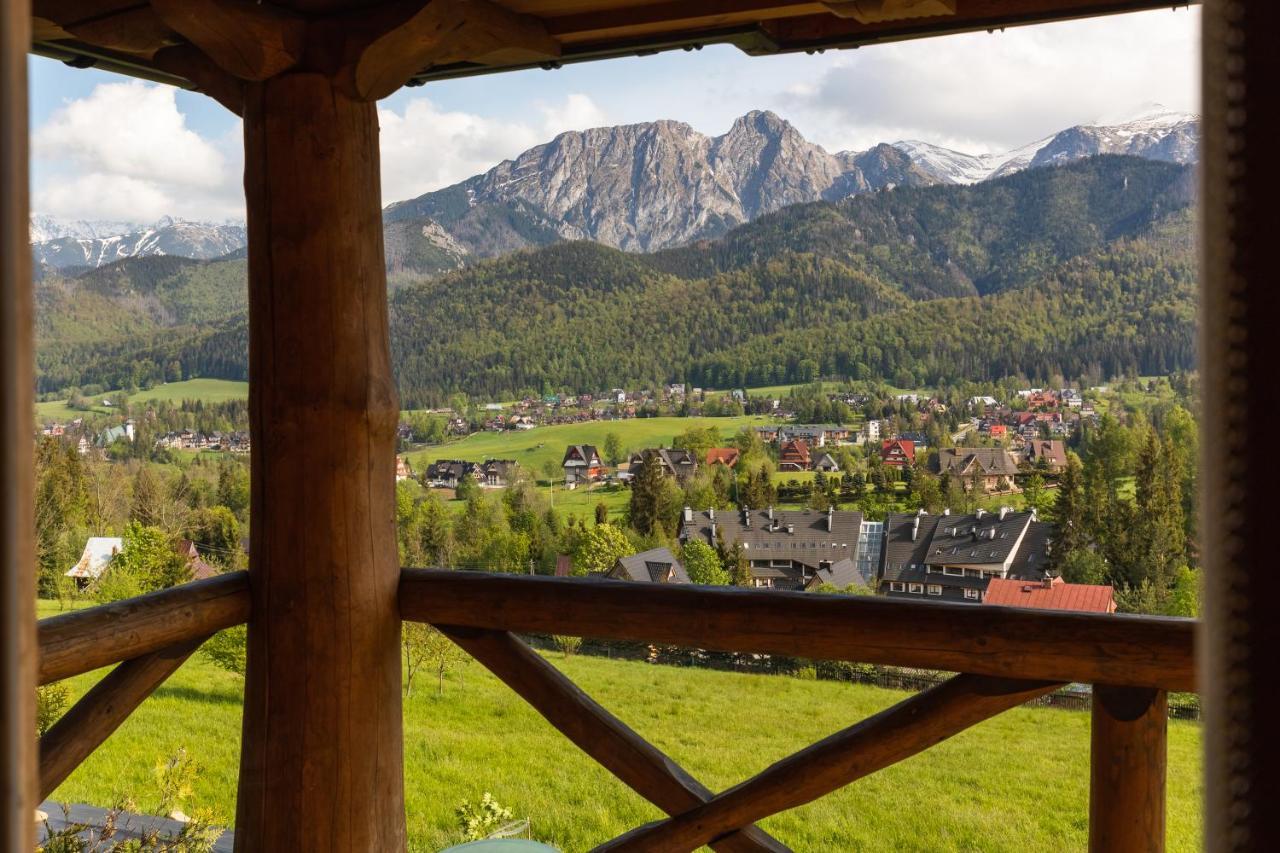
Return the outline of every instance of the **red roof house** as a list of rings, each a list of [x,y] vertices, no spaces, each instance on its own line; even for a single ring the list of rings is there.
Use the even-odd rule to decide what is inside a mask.
[[[1073,584],[1064,582],[1060,577],[1038,581],[994,578],[989,581],[982,604],[1053,610],[1065,610],[1085,612],[1112,613],[1116,610],[1113,589],[1110,585]]]
[[[712,448],[707,451],[706,456],[706,464],[709,466],[715,464],[722,464],[731,468],[735,467],[739,459],[740,453],[738,449],[730,447],[728,448]]]
[[[778,471],[805,471],[811,468],[811,458],[808,443],[804,440],[792,440],[783,442],[780,447]]]
[[[901,468],[915,463],[915,444],[913,440],[899,439],[887,439],[882,442],[880,454],[883,464]]]

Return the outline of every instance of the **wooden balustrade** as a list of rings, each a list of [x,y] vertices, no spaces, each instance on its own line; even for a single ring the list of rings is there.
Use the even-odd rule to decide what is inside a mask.
[[[1165,761],[1168,690],[1195,690],[1194,620],[1038,611],[849,597],[408,569],[402,571],[400,606],[403,619],[433,623],[511,687],[577,746],[669,815],[595,848],[598,852],[691,851],[708,844],[717,850],[787,850],[754,824],[772,814],[804,804],[932,746],[974,724],[1075,681],[1094,684],[1090,826],[1090,851],[1163,851],[1165,840]],[[709,649],[943,669],[962,673],[778,762],[747,781],[715,795],[589,697],[515,636],[512,631],[660,643]]]
[[[171,647],[246,622],[250,611],[248,577],[245,572],[233,572],[97,607],[66,613],[40,620],[37,633],[40,659],[38,676],[39,684],[46,684]]]
[[[918,753],[981,721],[1075,681],[1095,684],[1091,757],[1090,850],[1096,851],[1164,850],[1167,690],[1194,690],[1193,620],[1064,613],[829,596],[408,569],[402,571],[398,600],[402,619],[432,623],[521,696],[578,747],[669,816],[599,846],[597,851],[692,851],[704,845],[733,853],[783,853],[789,848],[754,824],[772,814],[799,806]],[[608,712],[511,631],[655,642],[711,649],[945,669],[962,673],[777,762],[739,785],[716,794]],[[214,632],[249,620],[248,576],[233,573],[125,601],[45,619],[39,625],[41,684],[123,661],[90,691],[40,740],[40,794],[45,798]]]
[[[876,597],[820,596],[804,593],[678,586],[417,569],[403,570],[399,602],[402,616],[408,620],[528,633],[569,634],[604,639],[642,641],[726,651],[862,662],[1045,681],[1119,684],[1179,691],[1195,691],[1194,620],[1105,614],[1071,613],[932,602],[908,602]]]

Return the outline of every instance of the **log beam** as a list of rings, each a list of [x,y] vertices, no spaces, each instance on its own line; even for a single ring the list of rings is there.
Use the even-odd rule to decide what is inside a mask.
[[[390,366],[376,105],[351,99],[323,75],[297,72],[246,85],[244,120],[249,259],[250,417],[253,437],[250,575],[254,611],[250,620],[236,838],[238,851],[333,850],[403,850],[405,846],[398,564],[394,519],[395,432],[400,411]]]
[[[386,97],[405,83],[413,74],[431,66],[466,61],[485,63],[508,64],[557,58],[560,54],[560,43],[548,34],[545,24],[538,18],[513,12],[489,0],[411,0],[393,7],[370,39],[347,49],[357,56],[344,75],[355,97],[370,100]]]
[[[0,850],[31,851],[35,845],[33,812],[36,805],[35,692],[36,676],[35,614],[34,468],[31,413],[33,409],[33,295],[29,251],[27,68],[26,52],[30,44],[30,3],[6,2],[0,5],[0,324],[0,484],[0,640]]]
[[[659,850],[669,853],[688,853],[733,829],[812,801],[850,783],[921,752],[983,720],[1059,688],[1060,684],[959,675],[940,685],[916,695],[770,766],[758,775],[677,816],[639,828],[594,849],[598,853],[642,853]]]
[[[583,579],[500,575],[478,572],[407,569],[402,573],[401,610],[406,619],[525,633],[545,633],[652,642],[733,652],[763,653],[939,669],[1004,677],[1139,685],[1183,691],[1195,691],[1194,620],[1105,614],[1063,613],[933,602],[905,602],[876,597],[819,596],[803,593],[590,581]]]
[[[951,15],[956,15],[956,0],[824,0],[824,5],[834,14],[840,17],[848,17],[864,24],[903,20],[915,18]]]
[[[152,7],[167,26],[194,44],[222,69],[243,80],[260,81],[273,77],[295,66],[302,59],[307,25],[303,19],[274,6],[246,0],[151,0]]]
[[[1092,705],[1089,846],[1090,853],[1163,853],[1165,846],[1167,735],[1168,706],[1166,691],[1095,685]]]
[[[67,613],[41,620],[38,627],[39,683],[45,684],[130,659],[246,622],[250,611],[248,576],[243,572],[235,572],[84,610]]]
[[[185,662],[208,637],[201,637],[124,662],[95,685],[40,738],[40,799],[44,800],[127,719],[129,715]]]
[[[625,784],[670,815],[682,813],[712,798],[712,792],[690,775],[673,760],[638,735],[589,696],[551,664],[510,633],[438,626],[441,631],[507,684],[566,737]],[[720,853],[787,853],[788,848],[756,826],[750,826],[712,841],[709,846]]]

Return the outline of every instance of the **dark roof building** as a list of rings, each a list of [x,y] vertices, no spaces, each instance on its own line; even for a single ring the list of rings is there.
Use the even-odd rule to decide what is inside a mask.
[[[691,581],[684,567],[667,547],[653,549],[636,554],[619,558],[605,577],[613,579],[658,583],[689,584]]]
[[[781,589],[806,589],[824,582],[843,587],[853,584],[866,584],[870,578],[858,570],[858,548],[864,522],[862,514],[856,511],[776,510],[696,511],[685,507],[680,537],[681,543],[696,539],[715,547],[722,536],[726,547],[741,544],[749,564],[754,586]]]
[[[663,470],[682,484],[696,473],[698,466],[697,456],[693,451],[677,448],[666,449],[648,449],[632,454],[629,464],[629,470],[633,476],[637,473],[637,469],[645,464],[646,459],[657,459]]]
[[[942,448],[938,450],[935,466],[938,473],[961,477],[965,488],[971,488],[975,482],[988,492],[1009,491],[1014,490],[1014,479],[1018,471],[1018,461],[1011,452],[1001,447],[989,448]]]
[[[464,477],[474,476],[477,467],[475,462],[459,460],[437,460],[429,465],[425,473],[426,480],[433,485],[455,488]]]
[[[1039,582],[1045,578],[1052,525],[1038,520],[1034,512],[1018,512],[1006,507],[995,513],[980,511],[969,515],[930,515],[921,511],[915,514],[891,514],[885,521],[880,572],[880,591],[892,597],[918,597],[927,599],[979,603],[984,599],[989,582],[995,578]]]
[[[488,486],[495,487],[506,486],[518,467],[518,463],[514,460],[504,459],[489,459],[480,464],[477,469],[476,474],[482,483]]]

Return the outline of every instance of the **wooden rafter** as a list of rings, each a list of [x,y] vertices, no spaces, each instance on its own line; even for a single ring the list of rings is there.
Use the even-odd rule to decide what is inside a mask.
[[[203,52],[191,45],[182,45],[158,50],[153,59],[156,67],[190,81],[199,91],[209,96],[237,115],[242,115],[244,106],[244,82],[221,68]]]
[[[350,85],[358,98],[376,100],[392,93],[416,73],[431,66],[462,62],[505,64],[557,58],[560,54],[560,44],[547,31],[545,24],[536,17],[518,14],[488,0],[412,0],[395,5],[385,13],[385,23],[375,27],[373,36],[364,43],[348,46],[348,52],[357,54],[350,68]]]
[[[809,802],[872,773],[910,757],[986,719],[1060,687],[1054,683],[1009,680],[961,674],[944,683],[912,697],[772,765],[749,780],[676,817],[642,827],[596,848],[597,853],[642,853],[658,850],[674,853],[690,852],[733,829]]]
[[[40,738],[40,799],[45,799],[128,718],[131,713],[184,663],[208,637],[200,637],[123,662],[95,685]]]
[[[954,15],[956,11],[956,0],[824,0],[824,4],[834,15],[851,18],[863,24],[947,15]]]
[[[876,597],[815,596],[804,593],[589,581],[584,579],[513,576],[472,572],[407,569],[402,572],[400,604],[403,615],[413,620],[530,633],[554,633],[610,639],[647,641],[725,651],[752,652],[930,668],[1016,678],[1039,678],[1087,683],[1115,683],[1193,692],[1196,682],[1193,620],[1100,614],[1056,613],[933,602],[905,602]]]
[[[151,0],[152,6],[167,25],[195,45],[220,67],[239,79],[256,81],[270,78],[294,66],[301,60],[305,42],[306,24],[304,20],[275,6],[244,0]]]
[[[670,815],[680,814],[710,799],[713,793],[690,775],[675,762],[612,715],[538,654],[510,633],[438,626],[440,630],[508,685],[565,736],[625,784]],[[749,826],[709,842],[714,850],[735,853],[784,853],[789,849],[757,827]]]
[[[250,614],[248,575],[244,572],[234,572],[89,609],[60,615],[41,620],[38,627],[39,665],[39,684],[46,684],[156,651],[246,622]]]

